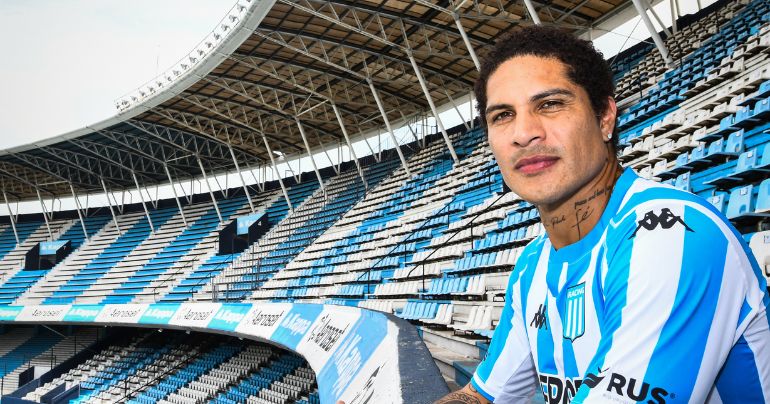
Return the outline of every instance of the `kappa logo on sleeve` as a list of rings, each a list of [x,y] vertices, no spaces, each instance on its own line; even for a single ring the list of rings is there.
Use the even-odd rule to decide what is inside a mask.
[[[663,208],[658,216],[652,210],[647,212],[642,219],[638,221],[638,226],[629,238],[629,240],[635,237],[641,228],[651,231],[655,229],[659,226],[664,230],[671,229],[675,224],[679,223],[685,227],[686,231],[693,232],[695,231],[687,225],[680,216],[673,214],[669,208]]]

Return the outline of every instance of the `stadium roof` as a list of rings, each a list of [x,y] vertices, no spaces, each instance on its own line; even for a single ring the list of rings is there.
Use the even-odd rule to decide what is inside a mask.
[[[388,129],[417,116],[432,115],[432,106],[449,104],[468,94],[477,76],[477,56],[468,49],[482,50],[515,26],[535,23],[528,11],[529,6],[543,24],[561,26],[580,35],[622,12],[635,12],[629,0],[433,0],[333,0],[240,0],[214,29],[190,54],[163,74],[116,102],[117,116],[41,142],[0,151],[0,188],[13,198],[22,200],[42,197],[131,189],[140,184],[157,184],[231,171],[244,167],[270,165],[274,156],[292,157],[346,144],[345,134],[351,139],[375,129]]]

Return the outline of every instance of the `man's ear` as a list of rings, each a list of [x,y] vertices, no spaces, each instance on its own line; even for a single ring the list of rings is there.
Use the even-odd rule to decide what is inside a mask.
[[[614,133],[616,120],[617,116],[617,106],[614,97],[608,97],[606,107],[604,111],[600,116],[600,126],[602,133],[605,137],[609,134]]]

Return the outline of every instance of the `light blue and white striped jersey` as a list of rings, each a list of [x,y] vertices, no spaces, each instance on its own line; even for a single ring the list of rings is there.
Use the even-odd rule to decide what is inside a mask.
[[[522,252],[511,275],[506,293],[506,303],[487,355],[472,378],[472,384],[485,397],[497,403],[527,402],[539,386],[547,403],[770,403],[770,325],[766,282],[746,244],[725,217],[700,197],[637,177],[631,169],[624,170],[597,225],[580,241],[555,251],[545,233],[531,242]]]

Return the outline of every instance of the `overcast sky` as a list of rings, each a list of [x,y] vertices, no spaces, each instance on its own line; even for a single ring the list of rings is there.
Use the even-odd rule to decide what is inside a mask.
[[[115,115],[114,100],[153,78],[180,59],[210,32],[235,2],[231,0],[210,1],[200,0],[66,0],[1,0],[0,5],[0,40],[3,55],[0,64],[0,149],[18,145],[68,132]]]
[[[38,0],[1,0],[0,5],[0,39],[3,52],[0,71],[0,150],[65,133],[105,119],[115,114],[114,100],[145,83],[175,63],[207,35],[234,4],[235,0],[167,0],[161,1],[139,0]],[[597,44],[608,56],[632,45],[636,40],[625,41],[627,34],[634,38],[647,37],[645,25],[633,21],[598,40]],[[696,1],[680,0],[683,13],[697,11]],[[669,19],[668,1],[664,1],[657,7],[662,18]],[[701,0],[702,5],[710,4],[714,0]]]

